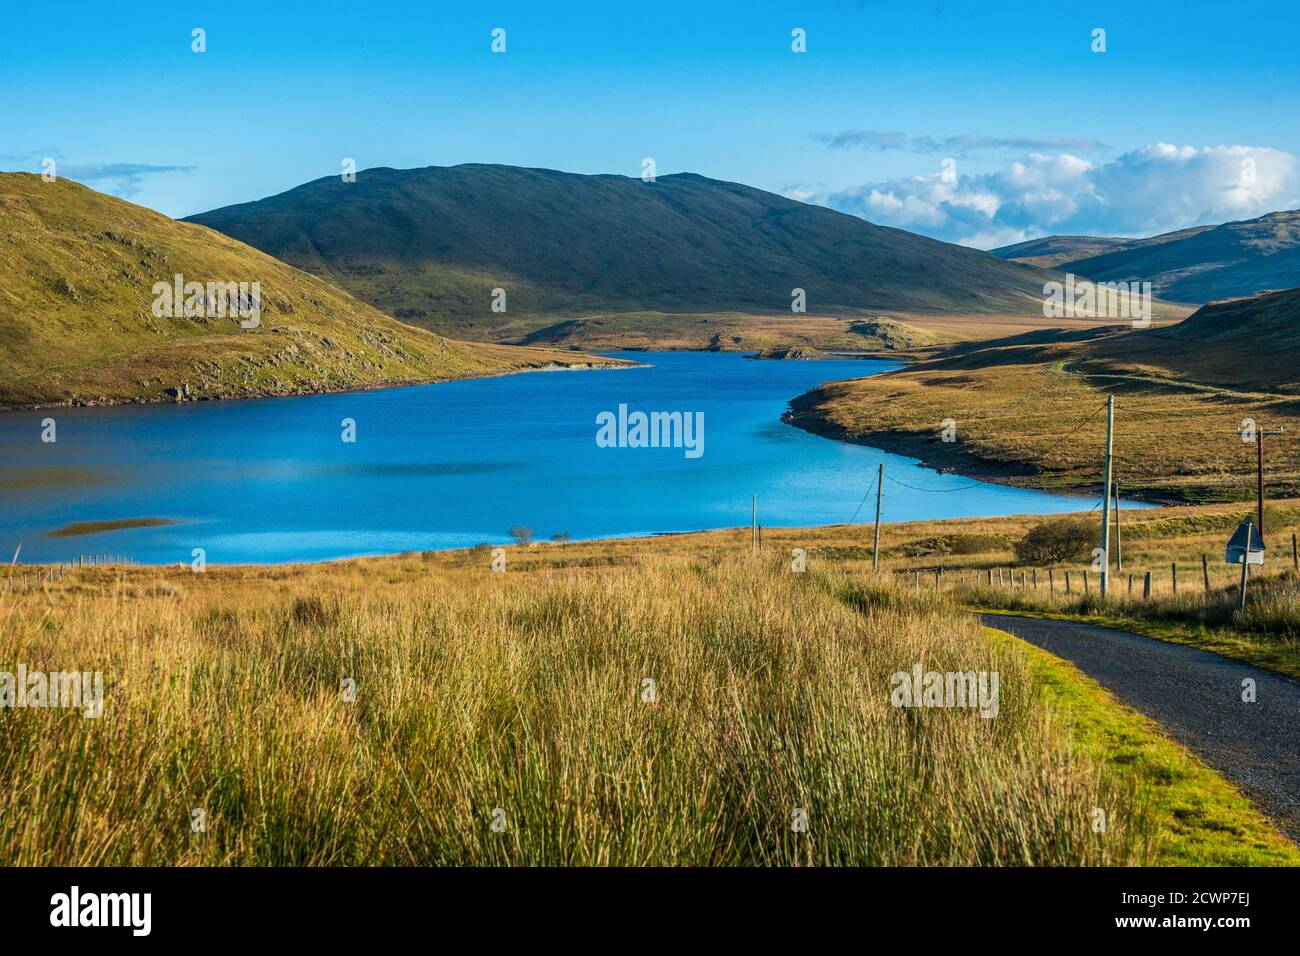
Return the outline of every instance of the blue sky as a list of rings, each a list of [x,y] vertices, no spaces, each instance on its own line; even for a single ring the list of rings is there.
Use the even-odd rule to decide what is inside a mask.
[[[686,170],[749,184],[954,241],[985,246],[1047,232],[1147,233],[1300,206],[1300,16],[1281,2],[1011,3],[940,2],[712,3],[390,3],[89,3],[9,5],[0,28],[0,168],[39,171],[42,157],[55,156],[63,174],[177,217],[268,195],[339,170],[343,157],[354,157],[360,169],[490,162],[639,175],[643,157],[654,157],[660,175]],[[807,30],[807,53],[791,52],[791,29]],[[206,29],[207,53],[191,52],[191,30]],[[491,30],[506,29],[506,53],[491,53]],[[1106,52],[1091,51],[1096,27],[1106,29]]]

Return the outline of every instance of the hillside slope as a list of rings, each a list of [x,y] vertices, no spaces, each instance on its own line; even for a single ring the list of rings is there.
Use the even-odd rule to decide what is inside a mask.
[[[1269,443],[1266,482],[1269,495],[1295,495],[1300,487],[1300,343],[1300,288],[1205,306],[1182,323],[1164,328],[1041,332],[1000,340],[951,347],[907,369],[826,386],[795,399],[789,421],[812,431],[910,454],[930,463],[1013,484],[1062,489],[1099,488],[1106,394],[1116,394],[1116,473],[1126,493],[1155,499],[1199,501],[1249,499],[1254,493],[1255,450],[1236,434],[1245,418],[1287,433]],[[941,421],[949,418],[956,422],[957,441],[943,443]]]
[[[1103,362],[1114,368],[1137,369],[1167,378],[1245,390],[1266,389],[1300,394],[1300,289],[1291,289],[1210,303],[1179,324],[1101,341],[1088,354],[1094,367]]]
[[[991,254],[1005,260],[1054,269],[1063,263],[1116,250],[1134,241],[1129,238],[1052,235],[989,250]]]
[[[1171,301],[1198,304],[1218,299],[1247,296],[1263,291],[1292,288],[1300,284],[1300,211],[1280,211],[1250,220],[1194,227],[1145,239],[1132,240],[1049,237],[995,250],[993,254],[1008,260],[1047,265],[1101,282],[1139,279],[1152,281],[1155,296]]]
[[[32,174],[0,174],[0,406],[243,397],[372,387],[505,372],[523,368],[583,361],[571,354],[454,342],[396,321],[329,284],[209,229],[184,223],[63,179],[49,184]],[[178,273],[188,281],[261,283],[260,327],[242,328],[238,316],[155,316],[154,283],[172,283]]]
[[[790,312],[792,289],[805,288],[809,315],[868,309],[882,311],[1041,312],[1042,287],[1053,277],[1044,271],[744,186],[689,174],[663,176],[653,183],[618,175],[585,175],[494,165],[463,165],[405,170],[370,168],[350,184],[333,175],[262,200],[218,209],[190,218],[340,285],[391,315],[447,333],[497,339],[525,334],[530,325],[511,326],[518,316],[547,316],[530,328],[542,328],[557,316],[637,312]],[[491,312],[493,288],[506,289],[507,314]]]

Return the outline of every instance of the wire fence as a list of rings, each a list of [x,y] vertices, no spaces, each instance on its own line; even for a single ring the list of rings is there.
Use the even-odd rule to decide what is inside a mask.
[[[978,568],[937,566],[896,568],[890,573],[912,582],[915,589],[951,590],[961,588],[980,588],[1011,592],[1030,593],[1043,597],[1076,598],[1087,595],[1101,596],[1101,571],[1095,567],[998,565]],[[1217,599],[1241,586],[1241,565],[1213,561],[1208,553],[1192,561],[1172,561],[1152,566],[1132,566],[1109,570],[1107,596],[1146,600],[1162,598],[1204,596]],[[1291,554],[1274,566],[1300,573],[1300,566],[1293,534]],[[1247,567],[1248,583],[1267,574],[1261,565]]]
[[[19,564],[16,559],[4,568],[3,585],[0,589],[7,593],[17,593],[36,590],[64,580],[78,572],[88,568],[106,567],[119,569],[140,566],[132,556],[121,554],[79,554],[76,559],[57,563]]]

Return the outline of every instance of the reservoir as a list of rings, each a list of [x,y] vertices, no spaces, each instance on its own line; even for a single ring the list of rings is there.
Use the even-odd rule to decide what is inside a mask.
[[[204,548],[209,563],[271,563],[507,543],[512,526],[531,526],[538,541],[562,534],[578,539],[749,526],[752,494],[758,496],[759,522],[768,528],[871,521],[875,496],[863,503],[882,460],[887,472],[882,520],[894,521],[1087,510],[1098,499],[1011,488],[917,467],[915,460],[810,434],[780,421],[789,401],[821,383],[873,374],[898,366],[880,360],[756,361],[734,353],[613,353],[648,366],[623,369],[542,372],[377,391],[244,401],[0,412],[0,551],[6,564],[20,543],[22,562],[70,560],[80,554],[120,554],[141,563],[189,562],[193,548]],[[626,424],[637,413],[681,413],[692,447],[642,447]],[[148,526],[54,535],[71,524],[153,519]],[[42,419],[55,418],[57,441],[42,442]],[[601,443],[599,421],[611,425]]]

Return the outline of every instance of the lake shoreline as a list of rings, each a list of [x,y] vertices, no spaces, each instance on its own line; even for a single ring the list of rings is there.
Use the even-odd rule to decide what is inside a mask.
[[[791,399],[789,410],[781,416],[783,422],[823,438],[877,449],[917,460],[920,467],[977,481],[1053,494],[1101,494],[1100,481],[1051,487],[1033,480],[1041,473],[1029,466],[991,460],[956,446],[942,444],[933,437],[923,438],[911,433],[884,431],[853,434],[828,419],[823,404],[826,385]],[[1171,496],[1144,492],[1126,494],[1126,500],[1161,506],[1189,506],[1197,503]]]
[[[605,361],[584,361],[571,364],[549,363],[533,366],[523,366],[497,371],[426,379],[394,380],[359,385],[354,384],[333,388],[288,389],[283,391],[269,391],[236,395],[205,395],[191,398],[160,396],[153,398],[141,398],[94,400],[70,400],[58,402],[8,404],[0,403],[0,413],[73,408],[112,408],[268,400],[280,398],[299,398],[320,395],[354,394],[473,380],[498,378],[534,372],[552,372],[614,370],[643,367],[637,363],[614,359]],[[585,356],[588,360],[596,356]]]
[[[538,539],[524,545],[511,542],[346,554],[317,559],[291,559],[280,561],[206,561],[209,569],[231,571],[303,570],[352,563],[375,563],[418,558],[428,561],[454,561],[481,554],[486,568],[495,549],[504,549],[508,557],[507,572],[530,556],[564,559],[566,551],[573,551],[575,560],[591,547],[635,548],[646,543],[661,540],[672,547],[698,539],[701,545],[738,536],[747,551],[751,529],[749,525],[724,526],[668,531],[657,531],[572,538],[564,542]],[[1082,507],[1076,512],[1030,512],[945,518],[914,518],[881,522],[882,532],[895,534],[904,529],[952,529],[958,532],[983,524],[1073,518],[1093,514]],[[804,535],[816,539],[853,529],[861,530],[865,544],[869,547],[872,523],[869,516],[863,520],[810,525],[760,525],[765,538],[763,550],[773,547],[772,540]],[[135,570],[191,568],[190,560],[167,562],[141,562],[130,565]],[[70,562],[65,561],[32,561],[11,565],[17,571],[56,567]],[[1205,511],[1214,511],[1227,506],[1219,505],[1186,506]],[[86,567],[112,568],[117,566],[110,562]],[[1176,505],[1139,509],[1144,512]]]

